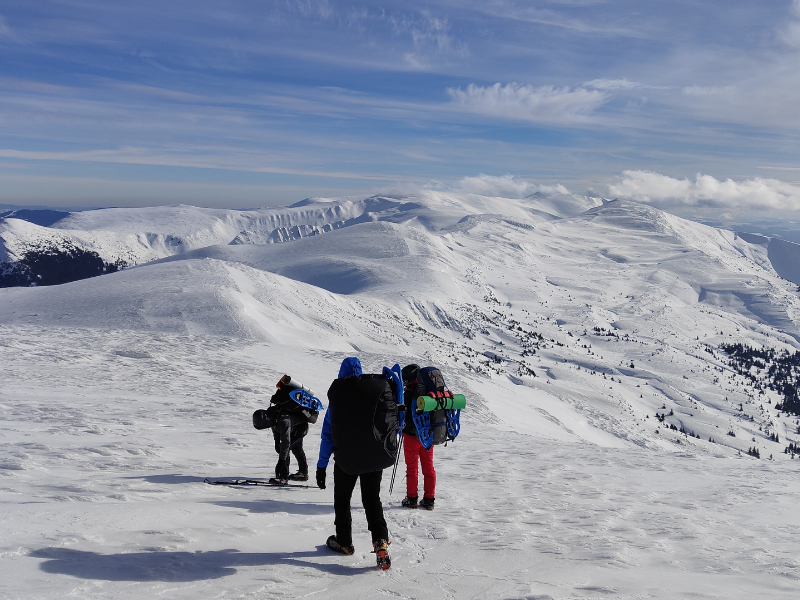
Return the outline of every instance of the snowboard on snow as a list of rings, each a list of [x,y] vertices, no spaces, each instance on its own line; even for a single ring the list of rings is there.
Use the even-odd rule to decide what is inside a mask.
[[[206,478],[203,483],[214,485],[237,486],[245,487],[247,486],[258,487],[277,487],[281,488],[286,487],[311,488],[316,486],[291,482],[285,483],[272,482],[267,480],[257,479],[227,479],[213,480]]]

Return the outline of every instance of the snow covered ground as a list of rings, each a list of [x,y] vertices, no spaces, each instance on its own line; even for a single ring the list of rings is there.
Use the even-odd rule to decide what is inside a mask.
[[[698,225],[634,203],[558,197],[515,200],[430,193],[406,199],[315,201],[271,213],[270,220],[233,222],[242,215],[212,215],[231,226],[208,244],[192,232],[213,230],[200,208],[176,207],[171,221],[155,209],[127,212],[123,220],[97,210],[62,226],[86,239],[149,239],[147,233],[197,240],[175,252],[142,250],[140,267],[55,287],[0,290],[0,504],[0,596],[11,598],[112,597],[244,597],[559,598],[797,598],[800,583],[797,461],[782,449],[799,438],[797,417],[776,411],[777,394],[755,388],[731,369],[718,345],[734,341],[792,350],[800,346],[797,248]],[[393,569],[376,571],[362,510],[354,508],[355,557],[334,556],[323,545],[333,529],[332,489],[228,488],[203,484],[204,477],[269,477],[276,461],[270,433],[253,430],[249,415],[266,404],[278,378],[288,372],[324,396],[342,358],[357,354],[368,370],[411,362],[440,365],[451,388],[468,396],[458,441],[435,449],[438,478],[436,511],[400,509],[405,486],[401,472],[391,497],[385,472],[384,501],[392,542]],[[319,443],[317,424],[305,441],[313,465]],[[745,455],[751,446],[760,449],[761,460]]]

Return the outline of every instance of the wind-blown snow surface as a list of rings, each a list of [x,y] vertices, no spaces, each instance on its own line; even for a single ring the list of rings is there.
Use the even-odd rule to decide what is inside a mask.
[[[797,249],[688,222],[635,203],[552,197],[512,200],[430,192],[410,198],[310,201],[246,222],[242,214],[185,207],[82,213],[56,225],[101,247],[156,236],[183,241],[172,248],[143,244],[136,268],[63,286],[0,290],[0,355],[2,362],[0,441],[0,596],[14,598],[109,597],[241,597],[566,598],[796,598],[800,588],[798,467],[782,449],[797,438],[797,420],[775,411],[775,394],[760,395],[728,367],[718,344],[734,341],[794,350],[799,340],[797,286],[787,280],[797,269]],[[385,472],[384,501],[392,542],[393,570],[376,572],[362,511],[354,501],[355,557],[330,555],[323,542],[333,531],[332,490],[208,487],[204,477],[269,477],[276,462],[271,435],[251,428],[251,411],[266,406],[275,382],[286,371],[324,395],[344,356],[359,355],[368,370],[410,362],[440,365],[450,386],[470,398],[458,441],[435,449],[438,475],[436,511],[411,511],[398,507],[405,488],[401,469],[391,497]],[[312,468],[319,444],[317,424],[305,440]],[[762,460],[743,454],[758,446]]]

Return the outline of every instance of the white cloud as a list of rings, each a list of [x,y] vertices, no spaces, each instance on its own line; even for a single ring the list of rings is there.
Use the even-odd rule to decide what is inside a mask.
[[[13,33],[6,23],[2,15],[0,15],[0,38],[6,37],[7,38],[14,38]]]
[[[791,13],[792,16],[783,28],[779,33],[780,37],[786,44],[795,48],[800,48],[800,0],[793,0],[792,4]]]
[[[450,50],[454,40],[448,33],[450,26],[447,18],[440,18],[433,16],[428,10],[423,10],[421,14],[421,19],[410,27],[410,31],[414,45],[418,48],[432,42],[437,46],[439,50]]]
[[[551,86],[536,87],[514,83],[503,85],[498,83],[487,87],[469,84],[465,90],[458,88],[447,88],[454,104],[464,110],[488,116],[536,122],[569,122],[582,121],[592,112],[610,99],[611,95],[603,91],[581,88],[571,89],[566,87],[558,88]]]
[[[437,55],[447,56],[452,55],[458,56],[463,58],[469,54],[466,44],[455,39],[449,33],[451,26],[449,20],[445,17],[437,17],[428,10],[422,10],[418,15],[398,14],[390,15],[387,19],[396,34],[408,34],[411,38],[414,47],[414,51],[404,53],[405,62],[415,69],[424,69],[429,66],[432,56]]]
[[[523,179],[519,179],[510,174],[499,176],[480,174],[478,176],[462,178],[458,184],[459,191],[478,194],[486,196],[512,198],[522,198],[536,192],[569,194],[569,190],[560,184],[554,185],[545,185],[532,183]]]
[[[339,179],[361,179],[369,181],[398,180],[397,174],[364,173],[345,171],[316,170],[305,166],[297,168],[290,166],[281,166],[265,159],[265,155],[259,151],[237,150],[224,147],[193,148],[189,147],[152,149],[137,147],[123,147],[118,149],[75,151],[36,151],[0,149],[0,158],[5,158],[30,161],[53,161],[120,164],[127,165],[149,165],[165,167],[182,167],[229,170],[234,171],[324,177]]]
[[[742,181],[727,180],[721,181],[709,175],[698,174],[694,180],[673,178],[665,175],[646,171],[625,171],[620,179],[609,187],[610,195],[618,197],[632,199],[664,207],[703,207],[736,208],[751,210],[764,209],[787,210],[800,210],[800,186],[773,179],[755,178]]]
[[[327,0],[296,0],[295,7],[300,14],[304,17],[318,19],[324,21],[330,19],[333,15],[334,11]]]
[[[680,91],[687,96],[711,96],[720,94],[727,95],[737,91],[734,86],[687,86]]]
[[[602,90],[626,90],[644,87],[640,84],[623,79],[596,79],[586,83],[585,86],[591,88]]]

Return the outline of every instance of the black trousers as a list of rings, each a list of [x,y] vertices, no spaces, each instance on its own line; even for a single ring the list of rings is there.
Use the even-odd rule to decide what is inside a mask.
[[[382,476],[382,471],[371,472],[358,475],[350,475],[341,470],[338,465],[334,465],[334,500],[336,539],[340,545],[347,546],[352,545],[352,521],[350,504],[356,481],[360,478],[361,497],[373,543],[379,540],[388,540],[388,528],[384,517],[380,495],[380,487]]]
[[[290,451],[296,457],[299,472],[308,474],[308,466],[306,457],[303,447],[303,437],[308,433],[308,423],[302,415],[298,414],[280,415],[273,429],[275,441],[275,448],[278,455],[278,460],[275,470],[276,478],[286,479],[289,475],[290,459]]]

